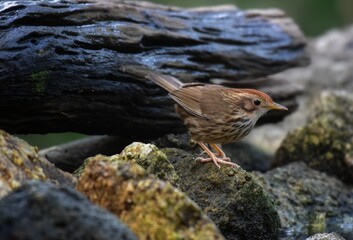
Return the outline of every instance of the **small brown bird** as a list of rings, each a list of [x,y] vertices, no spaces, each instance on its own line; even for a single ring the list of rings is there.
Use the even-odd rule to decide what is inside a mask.
[[[234,163],[230,162],[230,160],[217,144],[221,144],[230,143],[241,139],[248,135],[256,123],[258,119],[268,111],[273,109],[280,110],[288,110],[287,108],[274,102],[267,94],[257,90],[251,89],[243,89],[229,88],[217,85],[198,83],[191,83],[185,84],[173,77],[154,73],[148,75],[146,78],[168,91],[170,96],[176,103],[176,111],[187,127],[192,139],[197,142],[209,157],[207,158],[197,157],[203,162],[208,162],[213,161],[216,166],[220,167],[219,163],[234,166],[238,166]],[[212,152],[205,144],[209,144],[216,152]]]

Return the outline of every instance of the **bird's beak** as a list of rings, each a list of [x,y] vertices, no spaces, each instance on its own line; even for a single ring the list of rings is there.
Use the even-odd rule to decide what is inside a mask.
[[[284,106],[274,102],[266,107],[270,110],[288,110],[288,108]]]

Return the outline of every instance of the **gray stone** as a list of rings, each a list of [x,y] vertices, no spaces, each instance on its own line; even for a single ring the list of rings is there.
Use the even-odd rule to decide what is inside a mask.
[[[337,179],[326,174],[312,169],[302,162],[297,162],[277,168],[263,174],[257,173],[258,178],[262,180],[264,188],[269,192],[273,199],[276,199],[276,208],[281,220],[282,230],[290,234],[287,239],[301,239],[311,233],[333,231],[352,237],[353,217],[353,188],[343,183]]]
[[[344,238],[339,235],[335,233],[320,233],[316,234],[306,239],[307,240],[344,240]]]
[[[191,154],[178,149],[170,148],[166,148],[162,150],[174,166],[176,171],[180,178],[180,186],[181,190],[187,193],[189,197],[195,201],[203,210],[216,224],[227,239],[236,239],[240,240],[251,239],[277,239],[280,226],[279,218],[274,206],[272,199],[260,184],[256,177],[240,168],[231,168],[225,165],[220,169],[212,163],[203,163],[193,160],[195,156]]]
[[[308,67],[295,68],[288,70],[276,75],[278,77],[282,77],[294,82],[301,83],[305,88],[307,92],[316,92],[325,89],[342,89],[353,90],[353,25],[342,29],[334,29],[319,37],[310,41],[309,40],[308,49],[311,59],[311,63]]]
[[[0,239],[43,240],[57,240],[61,239],[74,240],[86,239],[95,240],[109,240],[113,239],[130,240],[136,240],[135,236],[113,215],[104,210],[99,208],[91,203],[80,194],[73,189],[66,187],[56,187],[50,184],[32,181],[31,183],[25,184],[2,199],[0,201]]]

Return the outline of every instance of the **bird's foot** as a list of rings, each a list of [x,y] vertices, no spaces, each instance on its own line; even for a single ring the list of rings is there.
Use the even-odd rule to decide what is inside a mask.
[[[208,158],[198,157],[194,160],[199,160],[204,163],[213,161],[215,165],[219,168],[220,168],[220,164],[223,164],[228,165],[232,167],[239,167],[238,165],[232,162],[230,162],[230,158],[228,157],[218,157],[214,155],[212,155],[212,156]]]
[[[238,165],[230,161],[230,158],[226,157],[225,153],[215,144],[210,144],[216,151],[218,153],[213,153],[204,143],[200,142],[197,142],[209,157],[207,158],[200,157],[196,158],[196,160],[200,160],[202,162],[208,162],[213,161],[214,164],[219,168],[220,168],[220,164],[230,165],[232,167],[239,167]]]

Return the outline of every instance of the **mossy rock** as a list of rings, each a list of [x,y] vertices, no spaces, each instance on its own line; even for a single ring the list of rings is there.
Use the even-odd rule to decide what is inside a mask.
[[[138,142],[134,142],[128,146],[119,154],[119,160],[134,161],[140,165],[149,173],[151,173],[158,177],[159,179],[170,182],[172,184],[177,187],[179,186],[179,177],[176,173],[173,165],[169,161],[166,155],[161,151],[153,144],[146,144]]]
[[[138,163],[141,166],[149,173],[156,175],[159,179],[167,181],[177,187],[179,186],[179,177],[176,173],[174,167],[168,160],[165,154],[158,149],[155,145],[151,144],[146,144],[139,142],[135,142],[125,147],[121,153],[108,157],[103,158],[108,158],[112,161],[122,161]],[[74,173],[74,174],[78,179],[83,172],[86,165],[92,158],[88,158]]]
[[[213,163],[201,163],[194,160],[194,156],[179,149],[166,148],[162,150],[168,157],[174,166],[181,180],[180,185],[181,189],[189,195],[216,224],[227,239],[277,239],[280,226],[280,221],[271,198],[253,175],[239,168],[231,168],[227,166],[222,166],[220,170]]]
[[[324,92],[316,98],[316,100],[312,108],[312,113],[306,126],[296,130],[288,135],[277,152],[273,165],[274,167],[290,163],[296,161],[302,161],[307,162],[308,166],[335,176],[348,183],[353,183],[353,97],[351,93],[339,92]]]
[[[54,165],[38,154],[38,149],[29,145],[28,143],[1,130],[0,131],[0,198],[4,196],[24,183],[29,180],[50,181],[58,185],[74,186],[75,179],[69,174],[63,172],[55,167]]]
[[[120,206],[118,213],[119,218],[123,220],[122,212],[125,204],[114,198],[114,202],[109,196],[115,196],[117,192],[110,192],[100,185],[96,187],[90,185],[99,182],[106,182],[107,185],[112,184],[129,181],[139,181],[141,185],[158,192],[162,192],[162,195],[170,195],[171,193],[159,190],[163,184],[155,178],[145,180],[147,174],[153,174],[165,180],[171,179],[173,184],[189,195],[218,226],[227,239],[276,239],[280,228],[279,219],[272,200],[254,176],[240,169],[235,169],[224,166],[219,170],[213,163],[202,163],[194,161],[194,155],[179,149],[167,148],[160,150],[151,144],[133,143],[125,148],[121,154],[108,157],[99,155],[86,161],[87,166],[82,172],[79,182],[79,189],[88,195],[91,200],[106,208],[116,212],[117,207],[111,207],[111,202]],[[97,167],[92,166],[87,169],[92,161],[102,161],[101,166],[110,161],[108,168],[119,169],[110,171],[120,172],[113,174],[115,181],[106,180],[106,170],[102,171]],[[138,212],[147,212],[155,216],[160,210],[158,204],[153,203],[146,208],[138,208]],[[85,172],[94,178],[89,171],[99,172],[105,177],[90,180],[85,176]],[[118,194],[123,196],[147,191],[133,187],[129,193]],[[127,221],[135,222],[137,213],[128,214]],[[152,214],[148,211],[155,211],[153,206],[157,206],[157,212]],[[136,234],[142,230],[135,226]],[[153,196],[144,196],[142,198],[148,199]],[[189,214],[194,215],[191,210],[189,208]],[[102,191],[98,196],[96,191]],[[141,165],[147,170],[142,170]],[[160,196],[154,193],[150,195]],[[149,225],[148,229],[153,228]],[[208,239],[203,237],[199,239]]]
[[[341,231],[340,234],[351,232],[348,226],[352,221],[353,211],[353,189],[336,178],[325,173],[312,169],[302,162],[295,162],[274,169],[265,173],[255,173],[263,184],[264,187],[275,200],[277,211],[280,217],[283,232],[290,233],[289,239],[303,239],[307,236],[319,232]]]
[[[164,240],[173,239],[224,239],[215,225],[201,210],[198,206],[183,193],[169,183],[156,178],[152,175],[148,174],[140,165],[132,161],[119,160],[118,155],[113,158],[100,155],[90,159],[80,177],[78,181],[77,189],[83,193],[93,202],[117,215],[121,221],[128,225],[133,232],[137,235],[139,239],[159,239]]]

